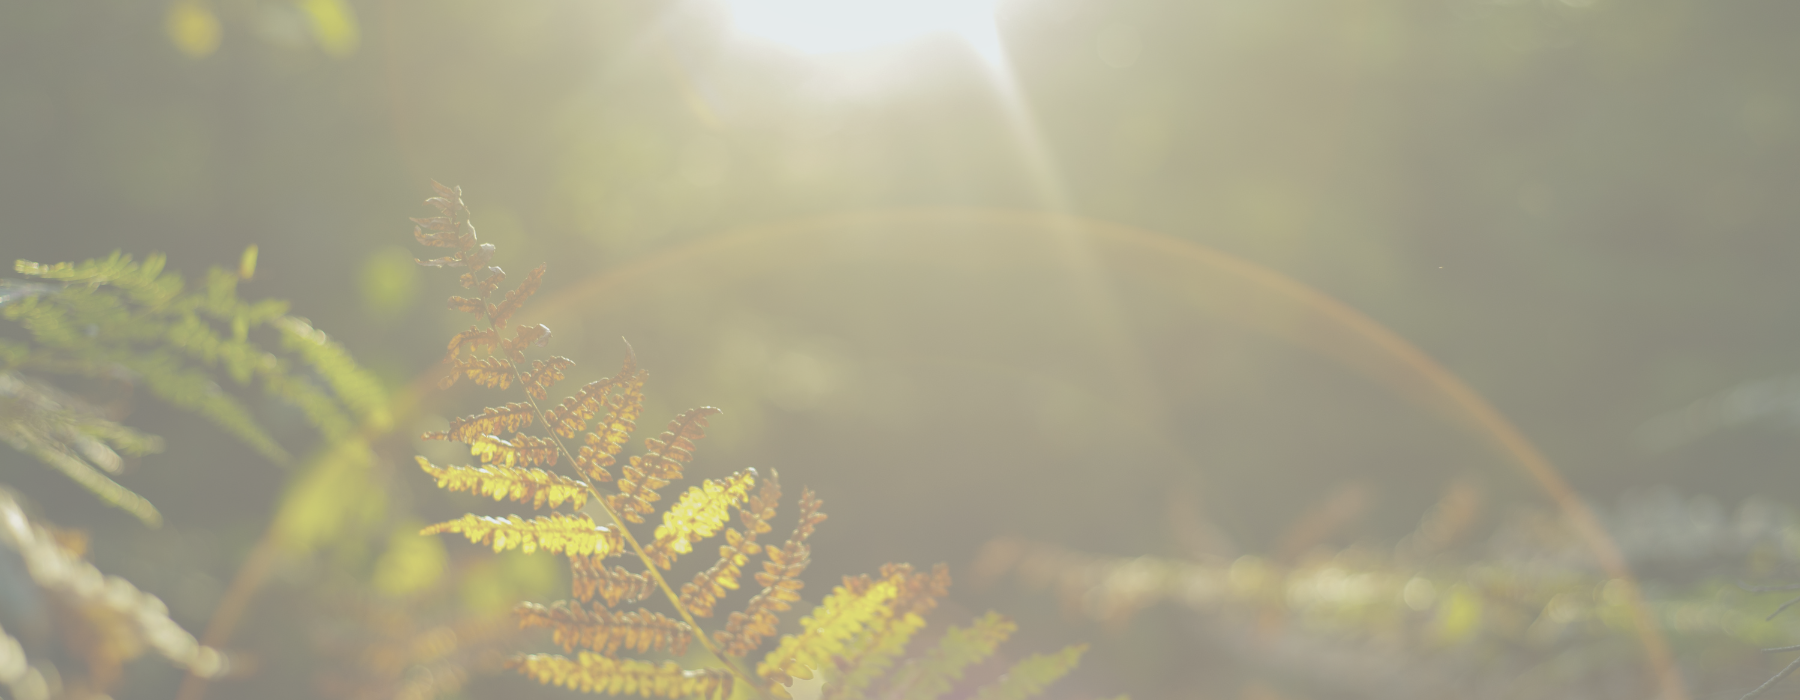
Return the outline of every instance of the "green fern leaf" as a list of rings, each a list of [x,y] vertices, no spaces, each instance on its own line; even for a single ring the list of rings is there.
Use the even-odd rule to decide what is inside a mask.
[[[1088,645],[1072,645],[1054,654],[1035,654],[1015,664],[997,681],[979,689],[974,696],[974,700],[1024,700],[1037,696],[1050,685],[1075,668]]]
[[[900,700],[935,700],[951,690],[967,668],[991,657],[997,649],[1016,629],[1016,624],[1000,614],[990,611],[966,627],[951,627],[931,650],[896,673],[893,686]]]

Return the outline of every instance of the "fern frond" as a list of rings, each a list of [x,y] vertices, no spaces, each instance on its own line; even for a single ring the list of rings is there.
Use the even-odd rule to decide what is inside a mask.
[[[563,438],[572,438],[578,433],[587,429],[587,421],[594,419],[603,410],[613,413],[618,406],[609,402],[609,396],[615,388],[623,390],[621,396],[611,398],[616,402],[622,402],[623,395],[632,393],[634,384],[640,401],[644,373],[636,368],[634,356],[628,354],[619,372],[611,377],[595,381],[583,386],[576,394],[565,398],[555,407],[546,412],[547,420]],[[626,431],[635,427],[634,422]],[[631,419],[635,421],[635,411]],[[623,437],[618,444],[623,444]]]
[[[1043,690],[1077,666],[1081,657],[1088,647],[1082,644],[1069,646],[1054,654],[1034,654],[1013,665],[1000,679],[977,690],[973,700],[1025,700],[1039,695]]]
[[[511,363],[501,358],[485,357],[469,357],[454,361],[450,372],[439,381],[439,388],[448,389],[461,379],[466,378],[483,387],[505,389],[509,388],[514,378]]]
[[[340,401],[356,415],[378,427],[387,425],[391,419],[388,414],[388,401],[379,378],[356,363],[345,348],[314,327],[306,319],[284,315],[271,322],[280,334],[282,348],[297,355],[323,379]]]
[[[709,568],[696,574],[691,582],[683,585],[679,598],[681,605],[698,617],[710,617],[717,602],[730,591],[738,589],[742,568],[748,564],[749,558],[761,552],[762,548],[756,541],[758,534],[767,532],[771,529],[768,521],[774,518],[781,493],[777,472],[772,470],[770,476],[739,512],[739,517],[746,530],[741,532],[734,528],[727,528],[725,544],[721,545],[719,559]]]
[[[423,434],[423,439],[434,440],[450,440],[460,442],[472,442],[484,435],[494,435],[517,431],[532,424],[535,419],[535,410],[527,403],[509,403],[497,408],[493,407],[485,408],[482,413],[452,419],[447,431]]]
[[[585,515],[551,514],[528,520],[512,515],[502,518],[469,514],[458,519],[432,525],[421,531],[422,536],[450,532],[463,534],[473,543],[489,545],[497,552],[518,548],[527,553],[542,549],[547,552],[600,557],[611,556],[622,552],[622,538],[616,530],[597,525]]]
[[[643,654],[652,650],[665,651],[675,656],[685,655],[693,630],[688,624],[642,608],[634,613],[616,613],[604,607],[585,608],[578,602],[560,601],[548,606],[526,602],[516,607],[514,612],[522,628],[548,628],[552,630],[552,640],[566,651],[573,651],[578,645],[615,659],[621,647]]]
[[[890,606],[893,614],[871,623],[866,633],[855,640],[845,652],[833,658],[839,676],[825,688],[824,699],[831,700],[860,697],[869,685],[886,673],[917,631],[925,625],[922,615],[935,607],[937,600],[947,594],[950,581],[947,565],[938,564],[931,573],[916,572],[911,564],[890,564],[881,567],[880,579],[895,586],[896,592]],[[845,587],[854,592],[863,591],[876,584],[876,580],[866,576],[845,579]]]
[[[642,390],[646,375],[644,371],[636,369],[634,359],[629,355],[620,373],[613,378],[611,385],[618,388],[619,394],[603,399],[605,415],[595,429],[585,434],[584,443],[577,456],[577,467],[592,479],[604,482],[613,480],[606,467],[611,466],[636,427],[636,421],[642,413],[644,397]]]
[[[485,349],[490,352],[499,346],[501,341],[499,328],[478,329],[475,325],[470,328],[453,336],[449,342],[446,359],[454,361],[458,359],[465,348],[474,353],[481,349]]]
[[[897,672],[887,695],[898,700],[935,700],[950,691],[968,668],[991,657],[997,649],[1017,628],[1015,622],[991,610],[965,628],[952,626],[932,649]]]
[[[654,530],[654,539],[646,548],[646,553],[660,568],[669,569],[678,556],[692,551],[692,544],[716,534],[730,516],[731,509],[746,499],[756,477],[754,468],[734,473],[722,480],[706,479],[699,485],[692,487],[663,513],[663,522]]]
[[[617,483],[618,493],[607,496],[607,505],[628,522],[643,523],[643,515],[655,512],[652,503],[660,499],[657,491],[671,481],[682,477],[682,464],[691,460],[695,442],[703,437],[707,417],[720,413],[719,408],[701,407],[683,412],[670,422],[665,432],[658,437],[646,439],[646,452],[629,460]]]
[[[552,333],[547,326],[541,324],[534,326],[517,326],[513,337],[502,340],[500,346],[507,356],[514,361],[515,365],[523,360],[523,351],[530,346],[542,347],[547,344],[548,340]]]
[[[589,601],[596,597],[602,599],[609,608],[618,606],[622,602],[635,602],[651,595],[656,589],[655,581],[649,575],[633,573],[617,565],[609,569],[605,567],[602,557],[578,557],[571,557],[572,591],[578,600]]]
[[[858,592],[840,585],[809,615],[801,620],[802,630],[799,634],[784,636],[776,648],[770,651],[756,667],[756,674],[776,685],[790,685],[794,676],[809,677],[806,668],[829,668],[833,659],[846,653],[850,642],[866,632],[867,628],[892,615],[891,602],[898,589],[892,582],[881,582]]]
[[[715,632],[714,638],[731,656],[744,656],[755,650],[765,638],[775,635],[779,624],[777,613],[791,609],[791,604],[800,600],[799,592],[805,586],[800,577],[810,562],[810,550],[805,543],[819,523],[828,517],[819,510],[823,504],[810,489],[803,489],[798,505],[799,518],[794,531],[780,549],[766,548],[767,560],[754,580],[765,588],[750,600],[744,611],[731,613],[725,629]]]
[[[505,467],[543,465],[556,465],[560,451],[556,443],[547,439],[516,432],[511,440],[505,440],[493,435],[480,435],[468,441],[471,455],[476,457],[484,463]]]
[[[873,682],[884,676],[906,649],[912,637],[927,624],[922,616],[910,613],[880,621],[854,642],[845,653],[834,658],[836,677],[824,686],[822,700],[844,700],[863,697],[866,690]]]
[[[538,289],[547,268],[547,264],[541,264],[528,273],[518,287],[508,293],[502,302],[489,308],[487,314],[491,324],[496,327],[504,327],[507,322]]]
[[[565,378],[564,370],[574,366],[575,362],[565,357],[556,356],[547,361],[534,359],[531,371],[525,374],[522,381],[525,391],[535,399],[541,401],[546,399],[548,387]]]
[[[112,480],[108,475],[121,473],[121,452],[137,455],[160,451],[163,446],[159,438],[141,433],[106,419],[90,407],[50,385],[10,371],[0,371],[0,441],[49,465],[91,492],[109,505],[126,511],[153,528],[161,523],[161,515],[147,500]]]
[[[583,651],[574,660],[559,655],[535,654],[516,658],[508,662],[508,666],[541,683],[584,692],[617,695],[635,694],[647,698],[664,698],[673,699],[699,697],[720,700],[730,697],[734,685],[732,674],[722,669],[684,670],[671,661],[660,664],[637,660],[618,660]]]
[[[496,465],[437,467],[420,455],[416,460],[422,469],[436,479],[438,487],[451,491],[467,492],[490,497],[497,501],[508,499],[532,504],[534,509],[547,505],[553,509],[567,502],[580,509],[587,502],[589,491],[586,483],[539,469]]]

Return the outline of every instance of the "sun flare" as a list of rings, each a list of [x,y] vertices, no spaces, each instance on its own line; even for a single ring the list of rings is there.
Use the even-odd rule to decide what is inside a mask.
[[[992,60],[1000,50],[994,24],[995,0],[725,0],[738,33],[771,41],[808,55],[848,53],[908,43],[923,38],[946,34],[960,37],[985,58]]]

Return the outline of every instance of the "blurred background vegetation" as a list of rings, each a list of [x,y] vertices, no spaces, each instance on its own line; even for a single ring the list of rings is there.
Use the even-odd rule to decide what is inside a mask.
[[[306,508],[306,493],[355,491],[364,505],[312,515],[321,524],[277,556],[225,646],[255,663],[212,687],[212,697],[379,697],[425,662],[358,650],[386,645],[425,655],[503,634],[460,621],[563,586],[566,570],[411,536],[421,523],[492,505],[439,493],[411,466],[412,436],[483,404],[479,395],[428,390],[456,318],[441,306],[453,285],[414,266],[407,222],[434,179],[464,187],[478,228],[509,271],[551,264],[535,313],[588,378],[611,373],[629,341],[651,375],[647,426],[693,404],[724,407],[700,456],[700,474],[769,467],[820,492],[833,518],[816,537],[812,589],[887,561],[950,562],[956,619],[992,606],[1023,621],[1019,654],[1092,638],[1097,647],[1060,697],[1328,698],[1354,692],[1234,658],[1203,613],[1179,611],[1098,627],[1051,595],[966,575],[985,542],[1008,536],[1126,560],[1141,555],[1229,563],[1245,553],[1291,562],[1353,546],[1387,553],[1452,493],[1484,504],[1439,556],[1467,563],[1495,557],[1491,534],[1551,505],[1533,484],[1469,422],[1384,366],[1382,353],[1309,330],[1319,309],[1221,271],[1259,265],[1368,316],[1448,367],[1512,420],[1606,514],[1657,502],[1695,523],[1740,520],[1739,503],[1792,504],[1800,339],[1796,179],[1800,174],[1799,4],[1734,0],[1003,0],[994,10],[1000,61],[947,33],[849,53],[812,55],[735,30],[730,5],[699,0],[184,0],[153,2],[21,0],[0,6],[0,256],[45,262],[160,251],[192,278],[258,244],[261,264],[241,295],[284,299],[384,380],[399,422],[346,482],[305,476],[328,450],[281,401],[251,404],[296,463],[279,467],[210,425],[140,396],[127,422],[167,441],[119,480],[157,505],[167,524],[150,530],[16,452],[0,452],[5,478],[55,524],[87,530],[94,563],[167,600],[174,619],[199,635],[279,513]],[[1733,549],[1643,570],[1647,588],[1792,575],[1793,540],[1755,567]],[[1707,656],[1676,648],[1697,697],[1735,697],[1779,665],[1732,660],[1741,673],[1705,687]],[[176,670],[132,664],[116,697],[167,697],[182,680]],[[475,673],[460,697],[526,692],[516,679]],[[1220,266],[1155,252],[1192,244],[1222,252]],[[1122,227],[1095,239],[1069,217]]]

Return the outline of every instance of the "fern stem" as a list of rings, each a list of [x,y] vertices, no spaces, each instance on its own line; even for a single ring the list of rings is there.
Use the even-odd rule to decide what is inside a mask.
[[[645,566],[646,570],[666,596],[674,609],[693,630],[693,634],[705,649],[717,659],[740,682],[748,686],[759,698],[769,699],[762,687],[726,655],[714,645],[704,629],[681,603],[678,595],[667,582],[654,562],[623,520],[606,502],[596,487],[587,479],[580,479],[586,486],[595,503],[610,517],[620,533]],[[547,432],[562,456],[572,466],[576,463],[576,459],[563,443],[559,435],[552,429]],[[525,397],[540,423],[548,428],[550,424],[541,408],[529,391],[525,391]],[[517,362],[512,362],[515,379],[523,390],[525,383]]]

